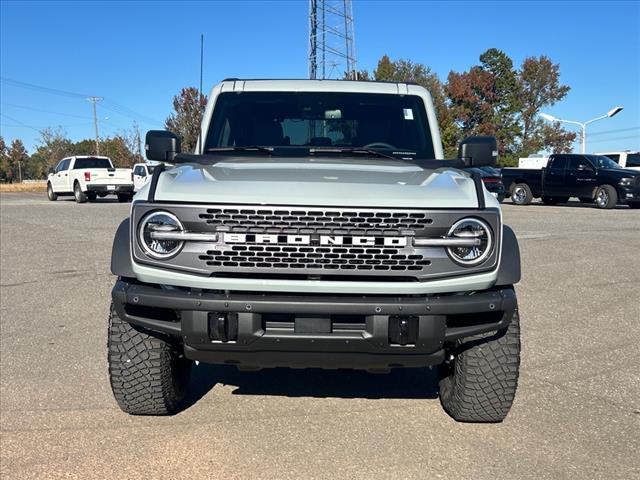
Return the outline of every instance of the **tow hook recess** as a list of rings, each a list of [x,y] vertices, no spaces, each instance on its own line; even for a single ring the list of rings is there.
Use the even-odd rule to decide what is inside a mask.
[[[391,316],[389,319],[389,343],[400,345],[416,344],[418,336],[418,325],[419,317],[415,316]]]
[[[234,313],[227,313],[211,312],[208,316],[208,328],[209,338],[213,340],[218,340],[224,342],[233,341],[237,340],[238,328],[238,316]]]

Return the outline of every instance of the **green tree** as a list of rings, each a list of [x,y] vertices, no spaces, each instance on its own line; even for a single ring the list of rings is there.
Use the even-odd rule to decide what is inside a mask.
[[[379,61],[374,72],[375,81],[412,82],[425,87],[432,97],[441,133],[445,156],[456,155],[458,132],[446,102],[444,87],[436,74],[428,66],[405,59],[393,61],[385,54]]]
[[[29,174],[30,178],[46,178],[48,169],[54,167],[64,157],[74,154],[72,142],[67,137],[67,133],[60,127],[55,128],[47,128],[40,131],[40,137],[37,142],[36,146],[36,150],[32,156],[29,168]]]
[[[522,107],[521,116],[521,123],[522,133],[520,141],[520,155],[525,157],[542,149],[563,149],[567,142],[571,143],[575,138],[575,134],[565,131],[558,125],[549,127],[538,117],[541,109],[552,105],[565,98],[570,90],[569,86],[560,84],[560,76],[559,65],[554,63],[547,57],[543,55],[537,58],[529,57],[524,60],[518,76],[520,87],[519,95]]]
[[[9,169],[9,160],[7,154],[7,147],[4,138],[0,135],[0,182],[7,182],[7,173]]]
[[[29,156],[21,140],[17,139],[14,139],[11,144],[6,153],[7,163],[8,168],[6,169],[7,181],[11,183],[20,181],[25,178],[26,178],[24,173],[29,161]]]
[[[177,134],[181,138],[183,151],[190,152],[194,151],[199,136],[201,120],[208,98],[204,95],[200,95],[199,91],[194,87],[188,87],[181,90],[179,94],[174,97],[173,102],[174,112],[165,120],[165,127],[169,130]]]

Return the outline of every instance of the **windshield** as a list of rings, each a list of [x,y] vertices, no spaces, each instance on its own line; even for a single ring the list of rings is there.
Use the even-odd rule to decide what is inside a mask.
[[[622,167],[617,163],[609,158],[605,156],[599,155],[590,155],[586,156],[591,160],[591,162],[596,165],[600,169],[621,169]]]
[[[86,158],[77,158],[74,165],[74,169],[81,169],[104,168],[112,168],[110,160],[106,158],[101,158],[90,157]]]
[[[205,144],[205,150],[226,147],[259,146],[274,147],[274,154],[290,149],[331,149],[366,148],[405,158],[434,158],[434,150],[429,130],[425,107],[420,97],[409,95],[325,92],[245,92],[241,93],[223,93],[217,99],[212,121]]]

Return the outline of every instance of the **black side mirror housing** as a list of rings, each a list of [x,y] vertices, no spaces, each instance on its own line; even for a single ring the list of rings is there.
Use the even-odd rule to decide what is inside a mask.
[[[151,130],[147,132],[145,139],[145,150],[147,159],[164,162],[173,162],[175,156],[181,152],[181,141],[179,137],[172,132],[165,130]]]
[[[50,174],[54,174],[55,173],[55,169],[54,167],[50,167],[49,166],[48,171],[49,176]]]
[[[466,138],[460,142],[458,153],[459,158],[463,161],[466,167],[496,166],[498,155],[497,141],[495,137],[491,136],[472,136]]]

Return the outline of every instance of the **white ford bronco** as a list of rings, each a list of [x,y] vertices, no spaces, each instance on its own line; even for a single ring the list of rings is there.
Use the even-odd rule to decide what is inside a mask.
[[[273,367],[352,368],[382,373],[400,367],[437,367],[443,408],[457,421],[498,422],[506,417],[516,392],[520,358],[519,318],[514,284],[520,280],[520,258],[516,236],[503,222],[498,201],[486,191],[479,175],[464,169],[495,164],[497,149],[494,137],[471,137],[460,143],[458,159],[445,161],[432,100],[426,89],[413,84],[343,81],[230,79],[212,89],[195,152],[182,154],[179,137],[168,131],[148,131],[146,138],[147,159],[164,162],[155,169],[150,182],[135,195],[130,216],[117,229],[112,252],[112,273],[118,277],[112,292],[108,347],[110,381],[117,403],[127,413],[157,415],[179,412],[190,384],[190,370],[194,361],[235,366],[249,370]]]
[[[60,196],[66,195],[75,197],[76,202],[81,203],[95,200],[97,196],[104,197],[108,195],[116,195],[120,202],[129,201],[133,195],[133,182],[131,169],[125,168],[115,168],[108,157],[94,156],[72,156],[60,160],[56,167],[49,170],[47,181],[47,193],[49,201],[55,201]]]

